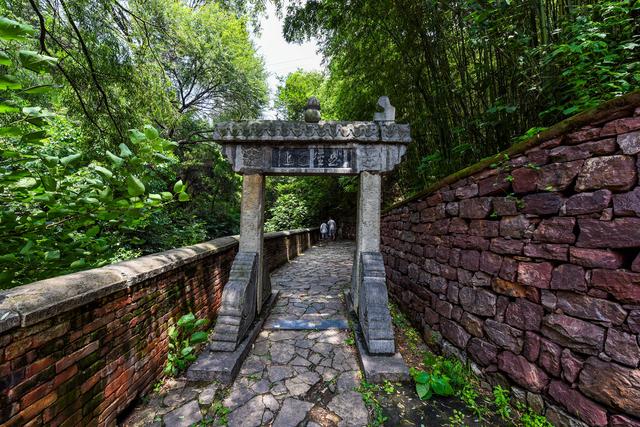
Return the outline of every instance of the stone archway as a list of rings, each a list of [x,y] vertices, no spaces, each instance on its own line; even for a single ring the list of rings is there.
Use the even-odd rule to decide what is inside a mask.
[[[224,153],[235,172],[243,175],[239,252],[234,261],[229,280],[224,289],[218,319],[214,329],[211,350],[215,352],[237,352],[249,329],[271,296],[270,276],[263,266],[263,239],[265,175],[359,175],[359,190],[357,216],[356,249],[353,267],[350,297],[368,353],[375,356],[392,356],[396,352],[391,317],[389,312],[384,265],[380,249],[381,174],[392,171],[401,160],[411,139],[409,125],[395,123],[395,108],[391,106],[387,97],[381,97],[377,104],[385,110],[375,114],[374,121],[344,122],[319,122],[319,111],[307,111],[305,115],[312,122],[268,121],[227,122],[216,125],[212,139],[223,146]],[[308,108],[312,110],[317,101],[310,100]]]

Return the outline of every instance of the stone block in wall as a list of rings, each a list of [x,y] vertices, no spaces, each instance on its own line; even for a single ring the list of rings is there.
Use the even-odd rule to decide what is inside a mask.
[[[516,202],[514,198],[506,197],[493,197],[493,211],[496,215],[501,216],[508,216],[517,215],[517,207]]]
[[[569,387],[561,381],[554,380],[550,383],[549,390],[549,395],[557,402],[566,408],[568,412],[578,417],[591,426],[605,426],[608,424],[607,411],[600,405],[587,398],[578,391]]]
[[[633,157],[621,155],[614,155],[612,156],[597,157],[586,160],[578,176],[575,187],[576,191],[583,191],[605,189],[617,191],[623,191],[631,189],[636,182],[637,178],[637,173],[635,161]]]
[[[472,235],[484,237],[497,237],[499,234],[499,221],[483,220],[471,220],[469,227],[468,234]]]
[[[476,337],[484,337],[483,328],[484,323],[481,319],[467,312],[464,312],[461,317],[460,322],[467,331],[472,335]]]
[[[524,206],[521,211],[526,214],[539,215],[543,216],[548,215],[553,215],[558,214],[560,208],[564,202],[564,198],[558,193],[538,193],[525,196],[523,198]]]
[[[496,315],[496,307],[497,297],[492,293],[483,289],[477,289],[465,286],[459,290],[459,300],[464,310],[477,315],[491,317]]]
[[[454,194],[456,198],[461,199],[467,199],[478,196],[478,185],[474,183],[473,184],[462,186],[456,189]]]
[[[607,332],[607,338],[605,344],[605,353],[614,360],[620,363],[634,368],[637,367],[640,362],[640,347],[638,344],[638,337],[634,334],[629,334],[613,328],[609,328]]]
[[[579,377],[579,389],[586,395],[597,401],[637,417],[640,417],[640,369],[635,369],[624,367],[615,363],[603,361],[595,357],[590,357],[585,363]]]
[[[610,418],[610,427],[640,427],[640,420],[635,419],[622,415],[612,415]]]
[[[491,283],[491,287],[493,291],[499,294],[515,297],[521,298],[525,297],[528,293],[526,287],[515,282],[510,281],[499,278],[494,278]]]
[[[518,215],[516,216],[511,216],[503,217],[500,221],[500,236],[508,238],[520,239],[526,236],[533,228],[529,220],[523,215]]]
[[[616,270],[596,269],[592,271],[590,286],[601,289],[611,294],[617,299],[622,302],[633,304],[640,304],[640,273],[634,273],[623,270]]]
[[[640,272],[640,252],[635,258],[631,265],[631,270],[635,272]]]
[[[585,271],[582,267],[571,264],[563,264],[554,268],[550,284],[550,288],[556,290],[568,290],[578,292],[587,292],[587,287],[585,275]]]
[[[516,298],[515,301],[510,302],[505,313],[505,322],[512,326],[522,330],[539,330],[544,312],[543,308],[539,305],[522,298]]]
[[[464,218],[475,219],[483,219],[488,217],[491,212],[492,205],[491,198],[487,197],[477,197],[479,198],[467,199],[461,200],[459,204],[460,217]]]
[[[575,218],[556,217],[542,220],[533,234],[533,239],[536,241],[552,243],[558,243],[573,244],[577,238],[573,232],[576,222]]]
[[[615,217],[624,216],[640,216],[640,187],[637,187],[631,191],[620,194],[615,194],[613,197],[613,206]]]
[[[547,373],[556,377],[559,377],[561,372],[561,360],[562,348],[553,342],[543,338],[540,339],[540,351],[538,361],[538,365],[542,367]]]
[[[621,218],[610,221],[602,221],[595,219],[578,219],[579,232],[576,246],[587,248],[640,248],[640,218]]]
[[[628,117],[614,120],[604,125],[600,133],[600,137],[612,136],[626,133],[640,129],[640,117]]]
[[[561,314],[552,313],[543,318],[543,325],[541,329],[542,334],[552,340],[561,345],[585,354],[596,355],[602,351],[604,344],[605,332],[604,328],[585,321]]]
[[[517,194],[521,194],[536,191],[539,172],[536,169],[527,167],[520,167],[522,168],[515,169],[511,172],[512,178],[513,176],[512,185],[513,191]]]
[[[574,247],[570,247],[569,252],[569,261],[573,264],[580,265],[584,267],[614,269],[620,268],[624,262],[624,256],[620,253],[604,249],[593,249]]]
[[[522,352],[524,342],[523,337],[523,332],[504,323],[495,321],[491,319],[487,319],[485,322],[485,331],[486,335],[492,342],[500,347],[511,351],[516,354],[518,354]]]
[[[601,128],[595,127],[586,127],[574,132],[569,134],[566,138],[565,143],[570,144],[576,144],[595,139],[598,139],[601,135]]]
[[[518,280],[521,284],[538,288],[545,289],[549,288],[552,275],[553,265],[547,262],[520,262],[518,265]]]
[[[458,348],[465,349],[466,346],[471,337],[471,335],[462,327],[455,322],[447,319],[441,318],[440,325],[441,326],[440,331],[444,337],[458,347]]]
[[[635,155],[640,153],[640,132],[635,131],[617,136],[617,142],[623,153],[627,155]]]
[[[537,181],[537,189],[540,191],[563,191],[569,188],[573,183],[578,174],[582,168],[583,164],[583,160],[576,160],[576,161],[561,163],[554,163],[544,166],[540,170],[539,177]]]
[[[502,173],[483,179],[478,182],[478,196],[496,195],[505,194],[509,193],[511,186],[510,180],[507,177],[507,173]]]
[[[518,255],[522,254],[523,249],[524,245],[522,241],[514,239],[496,238],[491,240],[490,246],[490,250],[495,253],[505,255]]]
[[[501,269],[499,273],[499,277],[505,280],[513,282],[517,279],[517,275],[518,263],[517,261],[513,259],[508,257],[504,257],[501,265]]]
[[[525,256],[532,258],[536,258],[560,261],[568,261],[569,246],[565,244],[543,243],[529,243],[524,246],[523,252]]]
[[[568,349],[564,349],[561,354],[561,358],[562,378],[570,383],[574,383],[578,378],[578,376],[583,366],[583,360],[579,358],[575,355]]]
[[[468,344],[468,352],[473,360],[483,366],[487,366],[496,363],[497,359],[498,352],[498,348],[491,343],[485,340],[478,338],[471,338]]]
[[[571,292],[558,292],[556,295],[556,307],[566,314],[572,316],[588,320],[592,320],[611,325],[621,325],[627,317],[627,313],[620,304],[600,298],[596,298],[586,295],[582,295]]]
[[[573,195],[567,199],[561,209],[561,213],[564,215],[582,215],[596,213],[600,213],[611,205],[612,193],[608,190],[604,189],[592,192],[580,193]]]
[[[542,391],[549,382],[549,378],[543,370],[522,356],[514,354],[508,351],[504,351],[498,355],[498,368],[509,376],[514,382],[530,391],[538,393]]]
[[[532,363],[536,362],[539,356],[540,352],[541,341],[541,337],[535,333],[529,331],[525,331],[524,337],[523,356]]]
[[[500,271],[502,263],[502,257],[494,253],[488,251],[484,251],[481,253],[479,269],[482,271],[492,275],[497,275]]]

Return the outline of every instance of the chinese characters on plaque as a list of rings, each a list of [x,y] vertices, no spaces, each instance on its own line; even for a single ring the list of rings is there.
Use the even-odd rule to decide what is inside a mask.
[[[311,168],[315,169],[336,168],[352,168],[352,148],[318,148],[312,147],[304,148],[282,147],[275,147],[272,152],[272,162],[271,166],[274,168]]]

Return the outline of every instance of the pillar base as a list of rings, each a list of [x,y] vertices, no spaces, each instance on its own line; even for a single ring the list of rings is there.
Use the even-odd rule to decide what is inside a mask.
[[[259,263],[259,254],[254,252],[238,252],[233,262],[228,281],[224,288],[218,316],[212,335],[211,351],[233,352],[244,338],[256,315],[256,289],[258,285]]]

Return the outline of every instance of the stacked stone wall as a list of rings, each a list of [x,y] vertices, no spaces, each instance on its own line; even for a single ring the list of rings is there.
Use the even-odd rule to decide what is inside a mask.
[[[117,416],[154,383],[162,372],[168,349],[167,329],[182,315],[192,311],[199,317],[215,320],[222,294],[238,245],[237,237],[226,237],[202,244],[173,250],[101,268],[54,278],[0,292],[0,426],[65,425],[115,425]],[[318,239],[317,229],[307,229],[266,234],[265,239],[265,255],[268,268],[272,269],[297,256]]]
[[[634,101],[607,114],[600,111],[592,121],[565,132],[550,132],[554,138],[527,145],[525,151],[495,158],[493,164],[461,178],[444,180],[446,184],[387,212],[382,218],[382,246],[390,295],[430,339],[433,335],[444,351],[470,362],[492,382],[511,384],[515,396],[546,415],[553,424],[563,426],[640,426],[640,187],[638,183],[640,164],[640,111],[636,97]]]

